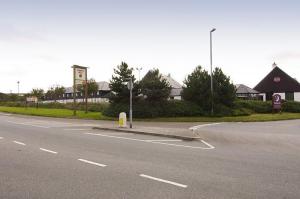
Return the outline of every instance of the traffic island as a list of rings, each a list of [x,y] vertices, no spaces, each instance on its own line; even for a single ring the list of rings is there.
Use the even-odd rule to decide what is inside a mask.
[[[190,130],[188,129],[166,128],[156,127],[141,127],[141,126],[133,128],[124,128],[116,127],[100,126],[102,127],[97,126],[99,127],[94,127],[92,128],[98,130],[113,131],[118,132],[129,133],[147,135],[165,137],[179,139],[187,141],[192,141],[200,138]]]

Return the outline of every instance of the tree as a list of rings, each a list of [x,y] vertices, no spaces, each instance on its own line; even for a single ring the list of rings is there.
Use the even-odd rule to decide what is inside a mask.
[[[35,88],[37,89],[32,89],[31,94],[30,92],[31,95],[37,97],[40,101],[44,96],[44,90],[43,89]]]
[[[226,76],[220,68],[215,68],[214,73],[213,71],[214,98],[214,103],[217,104],[221,104],[230,107],[232,106],[234,101],[236,97],[236,89],[232,82],[231,81],[229,76]]]
[[[55,101],[62,97],[65,92],[65,88],[62,86],[57,85],[55,86],[50,87],[50,88],[46,93],[45,95],[47,99],[50,99]]]
[[[129,78],[132,78],[132,82],[134,83],[134,93],[137,94],[136,89],[135,78],[133,74],[132,75],[133,69],[134,68],[130,68],[125,62],[122,62],[120,66],[119,64],[114,70],[114,75],[112,75],[112,79],[110,81],[109,85],[111,90],[113,94],[110,99],[111,102],[119,103],[122,102],[124,103],[129,101],[129,94],[130,96],[129,90],[126,83],[127,82],[129,81]]]
[[[185,85],[182,92],[182,96],[184,100],[190,101],[195,103],[201,106],[205,110],[210,110],[211,106],[211,87],[210,76],[207,71],[206,71],[199,65],[186,79],[184,82]],[[213,72],[213,85],[214,89],[213,96],[214,103],[216,106],[223,105],[228,107],[232,106],[235,99],[235,87],[231,82],[229,77],[224,74],[220,68],[216,68]]]
[[[210,106],[211,102],[210,85],[210,77],[207,71],[206,71],[200,66],[198,66],[184,81],[185,86],[183,87],[182,96],[184,100],[193,102],[201,106],[204,110],[208,110]]]
[[[168,99],[171,91],[171,87],[167,81],[163,78],[158,69],[152,69],[154,70],[149,70],[140,83],[141,92],[145,97],[146,95],[146,101],[151,102],[159,102],[164,101]]]
[[[98,86],[97,82],[93,79],[89,79],[91,80],[88,80],[87,84],[88,90],[87,92],[90,97],[98,91]],[[85,85],[81,85],[83,84],[77,86],[77,90],[84,94],[85,92]]]

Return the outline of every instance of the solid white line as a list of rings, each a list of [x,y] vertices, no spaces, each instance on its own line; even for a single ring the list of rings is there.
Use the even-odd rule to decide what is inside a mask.
[[[91,129],[62,129],[65,131],[80,131],[89,130]]]
[[[5,121],[10,123],[22,125],[35,127],[44,128],[51,128],[46,126],[34,125],[25,123],[21,123],[10,121]]]
[[[57,154],[57,152],[46,149],[42,148],[40,148],[40,150],[54,154]]]
[[[25,146],[27,144],[17,141],[13,141],[14,143]]]
[[[140,177],[142,177],[150,179],[161,182],[173,185],[184,188],[186,188],[189,186],[182,184],[166,180],[158,178],[143,174],[140,174]]]
[[[86,133],[84,134],[93,135],[107,137],[120,139],[136,141],[145,142],[149,143],[165,145],[177,147],[191,148],[196,149],[202,149],[206,150],[210,149],[214,149],[216,147],[213,147],[213,148],[209,146],[209,148],[205,147],[197,147],[186,145],[182,145],[166,143],[155,141],[142,140],[138,139],[130,138],[115,136],[99,134],[91,133]]]
[[[98,163],[83,159],[78,159],[79,161],[94,165],[102,167],[106,167],[107,165],[102,164]]]
[[[208,123],[210,124],[205,124],[194,126],[189,128],[189,130],[197,130],[197,129],[209,126],[212,126],[222,124],[220,123]]]
[[[216,148],[212,145],[203,140],[200,141],[205,144],[209,147],[211,148],[209,149],[213,149]]]
[[[146,140],[144,141],[153,142],[180,142],[183,140]]]

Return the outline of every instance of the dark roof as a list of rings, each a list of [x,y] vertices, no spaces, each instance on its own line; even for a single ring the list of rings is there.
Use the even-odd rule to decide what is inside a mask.
[[[254,87],[254,91],[255,89],[261,93],[273,92],[277,93],[288,92],[300,92],[300,86],[299,82],[295,79],[291,77],[283,71],[277,66],[273,68],[273,69],[269,74]]]
[[[259,92],[255,90],[254,90],[247,86],[243,84],[239,84],[235,85],[236,87],[236,94],[258,94]]]

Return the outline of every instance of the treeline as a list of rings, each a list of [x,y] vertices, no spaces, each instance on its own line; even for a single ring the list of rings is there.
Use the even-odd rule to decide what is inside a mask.
[[[172,87],[161,74],[158,69],[149,70],[143,78],[138,82],[133,74],[133,68],[129,67],[126,63],[123,62],[114,69],[114,73],[110,81],[110,86],[112,93],[110,100],[110,106],[104,111],[104,115],[116,117],[121,112],[128,112],[129,108],[129,90],[126,84],[129,80],[131,78],[133,82],[133,105],[134,103],[133,113],[134,117],[163,117],[211,115],[211,104],[212,100],[210,86],[211,88],[210,76],[206,70],[199,66],[185,79],[183,89],[181,95],[183,100],[169,100]],[[213,99],[215,112],[214,113],[215,116],[231,115],[240,114],[238,115],[247,114],[240,110],[234,110],[235,92],[235,87],[228,76],[225,75],[220,68],[216,68],[213,73],[214,85]]]

